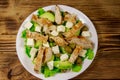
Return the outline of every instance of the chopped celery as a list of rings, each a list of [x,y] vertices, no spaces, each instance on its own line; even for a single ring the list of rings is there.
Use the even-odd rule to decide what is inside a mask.
[[[22,36],[20,37],[25,38],[26,38],[26,30],[23,30],[22,32]]]
[[[54,61],[54,66],[59,69],[68,69],[72,68],[72,63],[71,63],[67,61],[61,62],[63,61]]]
[[[25,46],[25,51],[28,57],[30,58],[31,57],[30,53],[31,47],[26,45]]]
[[[74,72],[78,72],[82,69],[82,65],[78,65],[74,64],[72,67],[72,71]]]
[[[40,45],[41,46],[42,46],[42,42],[38,40],[38,42],[37,40],[34,46],[34,47],[38,49]]]
[[[39,8],[38,11],[38,16],[39,16],[45,13],[44,9],[43,8]]]
[[[94,53],[92,49],[88,49],[86,55],[86,57],[90,60],[92,60],[94,57]]]

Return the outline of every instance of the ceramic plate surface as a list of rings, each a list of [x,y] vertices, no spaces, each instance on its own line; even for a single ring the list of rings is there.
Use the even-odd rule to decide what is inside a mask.
[[[80,72],[71,72],[63,73],[59,73],[54,76],[47,78],[45,78],[43,74],[38,74],[34,72],[34,67],[31,60],[28,57],[25,53],[24,45],[24,41],[21,37],[21,34],[22,32],[25,28],[22,26],[28,21],[30,21],[33,14],[37,14],[37,9],[36,11],[30,14],[24,21],[20,27],[20,28],[17,35],[16,42],[16,48],[18,57],[20,61],[26,70],[32,74],[33,75],[41,79],[48,80],[66,80],[74,77],[81,74],[83,72],[89,67],[93,60],[91,60],[85,59],[83,63],[82,68]],[[93,24],[89,18],[84,14],[80,11],[74,8],[68,6],[62,5],[57,5],[59,6],[61,10],[66,11],[70,13],[72,13],[76,14],[79,19],[88,26],[90,33],[91,31],[92,37],[90,39],[93,41],[94,45],[94,58],[95,56],[97,51],[98,43],[98,39],[96,30]],[[43,7],[44,10],[53,10],[54,12],[55,8],[55,5],[50,5],[52,6]]]

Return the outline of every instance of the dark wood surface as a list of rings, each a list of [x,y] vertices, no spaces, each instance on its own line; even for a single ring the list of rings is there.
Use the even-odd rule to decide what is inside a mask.
[[[10,80],[8,79],[15,80],[39,80],[39,79],[33,76],[28,72],[24,69],[19,60],[16,53],[16,35],[21,24],[26,17],[31,13],[40,7],[42,7],[54,4],[62,4],[70,6],[82,11],[84,13],[91,19],[94,24],[97,31],[98,35],[99,44],[97,54],[94,61],[88,69],[80,75],[72,79],[120,79],[120,0],[0,0],[0,80]]]

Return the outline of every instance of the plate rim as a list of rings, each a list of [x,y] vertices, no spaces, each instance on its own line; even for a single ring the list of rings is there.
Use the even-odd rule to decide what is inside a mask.
[[[74,78],[75,77],[81,74],[85,71],[86,71],[87,68],[88,69],[94,60],[97,53],[98,47],[98,37],[96,29],[93,23],[90,19],[90,18],[85,15],[82,11],[70,6],[64,5],[58,5],[58,6],[62,7],[60,6],[70,8],[75,10],[80,13],[86,18],[88,19],[86,20],[89,20],[94,28],[94,30],[96,34],[95,33],[96,37],[96,41],[97,39],[96,45],[96,49],[94,55],[94,57],[91,61],[88,67],[83,71],[82,72],[78,74],[73,77],[67,78],[68,79]],[[18,39],[20,35],[20,31],[23,24],[25,23],[26,19],[30,17],[30,15],[31,15],[36,12],[38,11],[36,10],[34,11],[27,16],[22,23],[19,28],[16,39],[16,51],[18,58],[20,61],[20,62],[25,69],[31,74],[41,79],[47,79],[48,80],[48,78],[42,78],[35,75],[27,69],[20,58],[19,54],[18,53]],[[41,7],[45,9],[48,7],[52,7],[56,5],[47,5],[49,6]],[[38,75],[42,75],[44,74],[40,74]],[[61,74],[63,74],[62,72]],[[94,41],[93,40],[93,42],[94,42]],[[59,74],[59,73],[58,72],[58,74]],[[53,77],[54,77],[54,76],[53,75]]]

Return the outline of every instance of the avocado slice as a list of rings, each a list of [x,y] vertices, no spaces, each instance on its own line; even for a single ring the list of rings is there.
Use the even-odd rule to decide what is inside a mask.
[[[68,69],[72,68],[72,63],[71,63],[67,61],[61,62],[63,61],[54,61],[54,66],[59,69]]]
[[[51,21],[54,22],[55,18],[55,17],[52,13],[48,12],[43,13],[45,14],[40,15],[41,18],[46,18]]]

